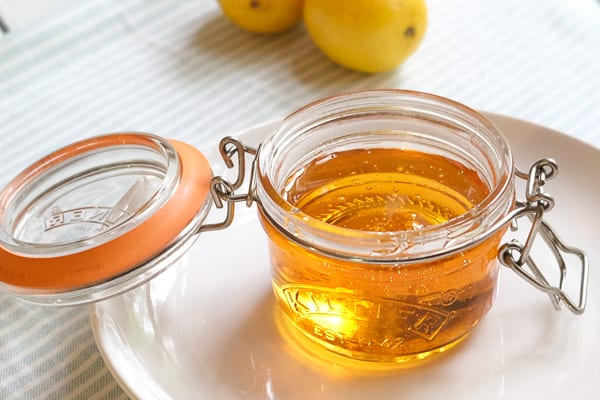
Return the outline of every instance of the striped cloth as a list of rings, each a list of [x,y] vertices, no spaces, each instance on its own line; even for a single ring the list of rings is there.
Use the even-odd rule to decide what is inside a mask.
[[[81,138],[107,132],[128,130],[145,131],[186,141],[201,148],[206,142],[268,120],[279,118],[310,101],[331,94],[353,90],[387,87],[421,90],[453,98],[475,108],[514,116],[551,127],[600,147],[600,8],[596,2],[579,0],[429,0],[429,29],[421,48],[398,71],[368,76],[335,66],[314,47],[302,26],[285,34],[269,37],[246,34],[230,24],[220,13],[215,0],[70,0],[48,19],[0,37],[0,184],[4,184],[23,167],[51,150]],[[0,293],[0,399],[122,399],[126,397],[104,365],[93,340],[86,307],[51,309],[25,304]]]
[[[0,31],[5,31],[23,29],[32,23],[34,23],[38,20],[44,18],[51,13],[54,8],[61,4],[64,0],[0,0]]]

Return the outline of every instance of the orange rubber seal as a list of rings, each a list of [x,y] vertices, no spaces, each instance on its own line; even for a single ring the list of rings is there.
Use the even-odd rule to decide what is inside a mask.
[[[0,246],[0,281],[10,285],[34,289],[72,290],[93,285],[130,271],[159,253],[168,246],[193,219],[200,211],[206,200],[209,190],[212,173],[207,159],[195,147],[171,139],[171,143],[177,152],[180,160],[180,175],[178,185],[171,197],[159,210],[137,226],[111,241],[76,253],[49,258],[27,257],[15,254]]]

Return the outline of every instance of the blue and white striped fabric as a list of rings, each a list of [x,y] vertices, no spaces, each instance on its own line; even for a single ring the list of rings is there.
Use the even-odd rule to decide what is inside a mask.
[[[417,89],[449,97],[476,108],[517,117],[548,126],[600,147],[600,8],[597,2],[578,0],[429,0],[429,29],[421,48],[400,69],[386,74],[364,75],[334,65],[314,47],[302,26],[282,35],[264,37],[248,34],[231,25],[220,13],[216,0],[71,0],[43,22],[0,36],[0,184],[4,184],[22,168],[52,149],[93,134],[128,130],[145,131],[183,140],[201,148],[206,142],[268,120],[279,118],[308,102],[334,93],[382,87]],[[93,340],[86,307],[51,309],[28,305],[0,293],[0,399],[126,399],[104,364]]]

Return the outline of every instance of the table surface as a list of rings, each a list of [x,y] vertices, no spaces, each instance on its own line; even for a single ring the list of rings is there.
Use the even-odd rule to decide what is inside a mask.
[[[0,157],[0,185],[6,184],[18,171],[53,149],[82,138],[103,133],[130,130],[150,132],[186,141],[200,148],[210,141],[269,120],[281,118],[304,104],[334,93],[376,88],[405,88],[440,94],[478,109],[512,116],[550,127],[600,148],[600,8],[597,1],[573,0],[428,0],[429,24],[427,35],[419,50],[395,72],[370,75],[354,72],[333,64],[314,46],[302,25],[284,34],[272,36],[253,35],[239,30],[223,17],[215,0],[88,0],[16,1],[0,0],[0,10]],[[47,308],[28,304],[0,293],[0,399],[121,399],[126,397],[106,367],[93,339],[87,307]]]

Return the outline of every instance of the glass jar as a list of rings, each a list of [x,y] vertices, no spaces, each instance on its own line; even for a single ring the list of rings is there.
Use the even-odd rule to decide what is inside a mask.
[[[498,274],[497,252],[503,232],[498,225],[514,206],[515,192],[513,162],[507,142],[498,130],[480,114],[464,106],[446,99],[420,93],[392,91],[372,91],[329,98],[311,104],[292,114],[261,146],[256,173],[256,196],[259,200],[261,221],[268,237],[274,291],[279,304],[290,323],[308,339],[333,352],[353,359],[389,363],[404,363],[444,351],[459,342],[476,326],[492,305]]]
[[[236,203],[257,204],[261,223],[268,237],[273,286],[283,328],[307,349],[325,357],[329,355],[372,365],[408,365],[451,348],[467,336],[489,310],[493,302],[500,261],[549,296],[556,309],[565,306],[578,315],[585,309],[587,285],[587,259],[581,251],[565,245],[542,217],[554,206],[553,198],[543,191],[544,184],[558,172],[553,160],[538,160],[527,173],[515,169],[509,145],[496,127],[481,114],[459,103],[430,94],[397,90],[374,90],[330,97],[305,106],[284,119],[257,150],[231,138],[223,138],[219,148],[227,167],[239,169],[233,181],[213,174],[204,155],[187,144],[142,133],[119,133],[83,140],[52,153],[22,172],[0,194],[0,290],[38,304],[67,305],[96,301],[122,293],[145,282],[168,267],[189,248],[201,232],[225,228],[232,222]],[[557,261],[561,279],[551,285],[529,254],[537,236],[547,241]],[[578,294],[573,297],[565,291],[566,263],[564,253],[572,253],[580,259]],[[505,230],[522,217],[531,221],[525,242],[500,243]],[[205,218],[212,205],[228,209],[223,222],[207,224]],[[525,200],[516,200],[515,178],[526,179]],[[247,155],[252,156],[251,168],[247,168]]]
[[[449,349],[466,337],[491,308],[496,288],[499,260],[549,296],[557,310],[564,304],[574,313],[583,313],[587,281],[587,260],[582,252],[564,245],[542,216],[553,207],[552,197],[542,191],[544,183],[558,172],[554,160],[539,160],[527,173],[516,170],[507,140],[485,116],[459,103],[433,95],[411,91],[377,90],[335,96],[309,104],[287,117],[258,150],[253,192],[268,239],[274,292],[284,317],[282,326],[306,349],[320,357],[335,354],[354,360],[369,361],[371,365],[408,365]],[[536,235],[542,236],[555,254],[561,275],[558,285],[551,285],[529,255]],[[566,253],[574,253],[581,261],[579,293],[575,300],[565,293]],[[508,226],[525,215],[532,223],[525,244],[500,242]],[[527,180],[526,201],[515,200],[515,176]]]

